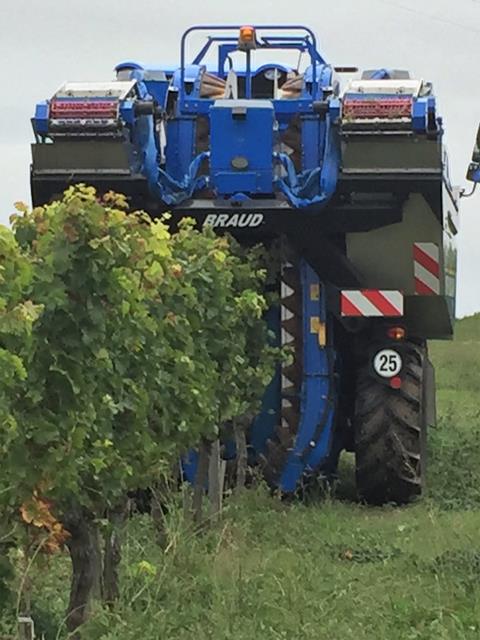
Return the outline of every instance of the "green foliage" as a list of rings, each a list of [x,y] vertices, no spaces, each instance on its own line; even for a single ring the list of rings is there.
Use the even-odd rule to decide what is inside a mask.
[[[14,577],[14,570],[7,554],[7,549],[4,545],[0,543],[0,614],[5,613],[13,604],[13,596],[11,588],[11,584]]]
[[[32,478],[22,480],[13,457],[3,459],[0,482],[5,489],[8,475],[27,491],[41,477],[60,501],[68,495],[68,486],[52,486],[50,475],[35,472],[32,461],[37,459],[52,476],[71,481],[89,505],[116,498],[108,479],[127,487],[136,480],[122,465],[132,457],[132,474],[139,469],[144,480],[193,438],[214,433],[221,421],[258,403],[258,381],[267,378],[272,355],[262,349],[266,329],[259,319],[263,303],[257,253],[246,256],[230,241],[215,238],[209,231],[198,233],[188,225],[171,237],[162,222],[153,232],[147,219],[126,217],[112,205],[107,213],[91,196],[76,194],[73,200],[82,212],[73,230],[58,228],[45,243],[56,247],[53,267],[48,265],[51,249],[42,256],[38,245],[53,223],[48,217],[72,216],[69,202],[58,203],[55,215],[48,209],[26,214],[16,222],[16,235],[24,254],[7,231],[16,276],[1,282],[2,315],[18,313],[18,322],[5,322],[0,345],[13,359],[0,375],[1,409],[10,420],[17,438],[30,452],[24,459]],[[182,514],[181,495],[174,495],[165,516],[166,549],[156,544],[152,519],[138,516],[128,522],[122,566],[121,598],[117,610],[96,609],[83,634],[90,640],[130,639],[235,640],[265,639],[446,640],[477,639],[480,634],[478,529],[480,525],[479,374],[477,352],[480,330],[478,318],[460,321],[455,342],[431,345],[439,386],[439,426],[430,432],[429,498],[409,507],[373,509],[329,498],[316,506],[276,502],[263,487],[228,501],[220,524],[197,536]],[[65,617],[69,560],[60,554],[32,567],[32,598],[39,635],[44,630],[47,640],[66,638]],[[43,444],[33,426],[39,415],[46,416],[41,424],[52,439]],[[343,484],[352,482],[352,464],[347,455],[342,463]],[[71,285],[70,259],[83,268],[83,278]],[[99,301],[86,282],[103,283]],[[105,225],[101,236],[93,220],[98,212]],[[74,387],[90,395],[84,407]],[[145,394],[149,410],[135,414]],[[85,336],[84,347],[74,350],[77,335]],[[100,397],[100,385],[108,384],[109,398]],[[59,462],[48,457],[57,448],[63,456]],[[40,408],[58,411],[58,422]],[[102,483],[106,483],[105,497],[95,497]],[[12,631],[4,617],[0,634]],[[138,251],[131,263],[126,258],[133,246]],[[6,423],[2,420],[0,443],[4,442]],[[117,391],[118,376],[129,381]]]
[[[3,494],[14,507],[37,491],[52,501],[60,515],[73,501],[99,515],[131,489],[146,486],[162,473],[180,451],[218,432],[219,425],[255,404],[272,374],[274,351],[265,346],[262,315],[266,305],[261,292],[264,273],[258,268],[256,255],[243,255],[230,239],[216,237],[211,230],[197,231],[188,220],[178,233],[171,235],[165,221],[151,221],[145,213],[126,213],[124,198],[110,194],[100,203],[93,188],[81,186],[69,189],[62,200],[30,212],[24,209],[12,220],[18,244],[8,230],[1,231],[12,256],[5,252],[5,269],[15,275],[2,297],[7,299],[2,327],[13,335],[2,357],[9,359],[9,366],[2,367],[1,394],[12,377],[17,381],[9,419],[1,425],[2,481],[14,490]],[[30,339],[25,341],[16,317],[29,329],[33,323]]]
[[[218,405],[217,423],[222,424],[233,417],[241,415],[258,404],[263,390],[271,379],[276,350],[268,347],[267,329],[262,317],[266,307],[265,299],[259,292],[259,283],[263,283],[266,273],[259,268],[261,257],[258,251],[245,251],[230,239],[217,237],[209,227],[200,234],[192,234],[192,223],[187,220],[173,239],[174,252],[190,284],[188,290],[189,298],[184,297],[182,304],[188,304],[189,322],[194,327],[198,343],[197,348],[206,348],[213,357],[208,374],[216,379],[217,401]]]
[[[429,492],[433,501],[444,509],[478,509],[480,505],[480,407],[478,399],[480,392],[480,314],[457,321],[455,342],[437,342],[431,344],[431,353],[435,364],[438,389],[437,395],[439,418],[437,428],[430,431],[429,438],[430,453]]]
[[[10,442],[16,438],[21,426],[13,410],[21,388],[27,376],[25,366],[20,353],[26,350],[20,346],[30,347],[32,342],[31,332],[33,323],[41,311],[41,307],[32,303],[25,293],[31,283],[32,271],[29,259],[22,253],[12,232],[4,227],[0,227],[0,397],[0,460],[5,460]],[[15,486],[12,478],[2,472],[0,476],[0,500],[6,497]]]
[[[441,417],[437,428],[430,433],[431,467],[429,476],[430,496],[438,505],[445,509],[478,509],[480,505],[480,413],[477,407],[471,415],[467,403],[464,407],[465,414],[461,417],[451,410]],[[465,420],[466,424],[458,424],[458,420]],[[458,394],[459,400],[463,396]]]
[[[2,347],[0,351],[0,393],[7,393],[18,378],[23,379],[26,374],[21,360],[7,349],[12,340],[12,336],[18,336],[23,340],[27,340],[31,329],[32,323],[37,317],[39,309],[28,300],[24,298],[24,292],[31,280],[31,268],[28,260],[22,253],[11,231],[4,227],[0,227],[0,254],[1,258],[0,271],[0,333]],[[0,407],[3,411],[8,407],[7,396],[3,396]]]
[[[349,503],[327,501],[311,507],[274,501],[263,486],[228,501],[221,524],[197,536],[183,519],[179,495],[169,506],[166,525],[167,547],[165,551],[153,542],[156,534],[149,516],[137,516],[128,523],[122,570],[123,578],[120,602],[114,612],[98,609],[83,631],[88,640],[127,639],[206,640],[214,637],[223,640],[277,639],[328,640],[332,638],[449,640],[477,639],[480,621],[477,535],[480,513],[442,512],[425,503],[402,509],[374,509]],[[54,609],[45,593],[47,588],[52,601],[65,596],[61,581],[38,576],[34,579],[43,590],[34,600],[57,615],[49,623],[62,628],[61,608]],[[49,571],[59,577],[63,576],[63,560],[59,558]],[[68,637],[63,629],[58,636]]]
[[[455,347],[453,350],[449,342],[439,343],[434,343],[432,349],[435,359],[438,364],[436,377],[438,388],[443,390],[460,391],[461,393],[470,392],[478,392],[480,384],[479,385],[478,364],[480,361],[480,339],[476,341],[471,340],[459,341],[455,341]]]
[[[361,507],[349,501],[327,500],[319,504],[286,504],[275,500],[262,488],[227,501],[222,523],[197,537],[182,516],[181,495],[174,496],[168,510],[165,531],[167,539],[166,551],[154,543],[154,527],[149,517],[137,517],[129,522],[124,552],[121,598],[116,612],[97,610],[84,633],[91,640],[130,639],[139,638],[249,640],[253,637],[275,640],[279,638],[381,640],[387,639],[452,640],[477,639],[480,633],[478,537],[480,513],[474,492],[480,484],[480,460],[478,454],[478,391],[462,389],[462,374],[470,375],[470,364],[464,360],[461,342],[433,344],[431,350],[438,373],[440,425],[430,432],[429,498],[405,509]],[[38,571],[34,601],[50,625],[46,629],[60,629],[59,637],[65,637],[62,611],[66,596],[63,584],[67,559],[59,557],[51,564],[50,571]],[[353,466],[349,456],[343,457],[341,484],[352,483]]]

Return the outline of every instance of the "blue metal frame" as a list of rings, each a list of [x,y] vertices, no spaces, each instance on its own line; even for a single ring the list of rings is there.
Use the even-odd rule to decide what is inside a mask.
[[[337,403],[337,387],[335,379],[336,361],[336,353],[334,347],[333,330],[327,315],[327,297],[326,288],[310,265],[303,258],[300,262],[300,275],[302,290],[302,301],[303,357],[304,367],[301,394],[301,418],[297,436],[293,448],[288,457],[278,484],[279,489],[287,493],[292,493],[297,489],[302,477],[315,474],[329,468],[332,460],[335,456],[334,432]],[[266,452],[266,443],[274,434],[279,418],[278,398],[280,397],[280,372],[278,370],[265,395],[261,413],[252,424],[249,435],[249,442],[256,457]],[[186,479],[190,482],[194,482],[198,459],[197,451],[190,451],[182,460],[182,466]],[[275,327],[277,335],[279,331],[278,306],[269,311],[269,326]],[[322,339],[325,334],[327,338],[325,345]],[[228,457],[234,456],[234,448]],[[259,460],[252,459],[253,464]]]
[[[335,354],[332,337],[332,328],[328,326],[326,290],[316,273],[308,263],[302,259],[300,265],[302,292],[303,322],[303,381],[301,393],[301,419],[294,447],[289,455],[279,483],[279,488],[286,492],[294,492],[303,475],[319,470],[330,456],[335,414],[336,394],[334,374],[335,362]],[[321,338],[324,331],[328,337],[327,344],[323,344]],[[318,331],[322,325],[324,330]]]
[[[312,30],[302,25],[252,25],[256,31],[288,31],[292,30],[305,32],[305,36],[260,36],[258,43],[258,49],[290,49],[309,52],[312,68],[312,96],[316,95],[318,89],[317,76],[317,64],[327,64],[317,50],[317,42],[316,37]],[[185,31],[181,39],[180,62],[180,76],[179,99],[180,110],[188,109],[185,104],[188,99],[185,94],[186,44],[189,35],[194,32],[231,31],[239,32],[243,25],[202,25],[192,27]],[[223,67],[229,52],[239,49],[236,44],[238,36],[208,37],[207,42],[194,59],[193,64],[199,65],[205,57],[213,43],[222,43],[225,48],[219,47],[219,74],[223,73]],[[246,84],[247,88],[251,80],[251,69],[249,63],[249,58],[247,54],[247,63]]]
[[[276,114],[281,116],[286,114],[291,116],[294,113],[304,114],[309,113],[313,113],[312,98],[305,98],[307,99],[277,100],[272,100]],[[182,113],[186,114],[207,115],[214,101],[209,99],[200,99],[196,98],[192,99],[187,98],[184,102],[181,108]]]

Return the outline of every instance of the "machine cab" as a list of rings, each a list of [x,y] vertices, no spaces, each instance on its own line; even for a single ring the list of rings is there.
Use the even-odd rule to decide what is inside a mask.
[[[272,206],[298,206],[319,199],[328,200],[335,188],[335,181],[330,179],[324,185],[319,178],[333,162],[329,175],[338,174],[338,159],[328,142],[333,136],[333,123],[338,119],[340,107],[333,69],[318,52],[315,35],[306,27],[253,26],[237,27],[202,26],[189,29],[182,38],[180,67],[174,74],[166,107],[166,173],[178,183],[184,183],[183,198],[186,191],[192,201],[189,206],[200,208],[213,199],[228,206],[232,203],[265,200]],[[297,66],[264,61],[267,54],[271,60],[278,50],[297,61],[299,54],[307,60],[302,72]],[[187,63],[187,47],[192,37],[207,32],[206,42],[196,56]],[[172,197],[172,204],[178,204],[177,194],[172,193],[171,184],[161,176],[156,188],[161,198]],[[307,185],[305,172],[313,174]]]

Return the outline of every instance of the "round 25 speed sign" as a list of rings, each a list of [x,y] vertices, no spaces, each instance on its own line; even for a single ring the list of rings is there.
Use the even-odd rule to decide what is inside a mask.
[[[403,361],[400,353],[392,349],[382,349],[375,354],[373,361],[373,367],[378,376],[385,378],[389,378],[397,376],[400,372],[403,365]]]

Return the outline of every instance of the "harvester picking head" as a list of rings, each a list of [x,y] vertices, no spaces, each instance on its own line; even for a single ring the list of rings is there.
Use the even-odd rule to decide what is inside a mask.
[[[42,204],[60,193],[71,183],[84,182],[95,185],[100,192],[112,189],[126,193],[135,205],[155,215],[167,210],[195,216],[213,226],[251,229],[270,221],[270,228],[282,230],[292,219],[290,213],[297,210],[315,214],[331,205],[355,205],[353,193],[365,191],[357,185],[370,182],[402,175],[404,192],[406,174],[422,186],[441,175],[440,144],[441,130],[430,85],[411,79],[408,73],[383,69],[365,73],[360,80],[351,82],[341,95],[337,72],[351,72],[357,69],[332,67],[318,51],[316,36],[304,26],[239,25],[235,26],[198,26],[188,29],[181,39],[179,68],[147,67],[131,60],[116,66],[117,79],[106,83],[66,83],[51,98],[37,105],[33,123],[35,139],[31,177],[34,204]],[[191,40],[205,37],[197,54],[189,56]],[[289,62],[274,62],[276,56],[291,58]],[[418,158],[417,166],[412,166],[412,157]]]

